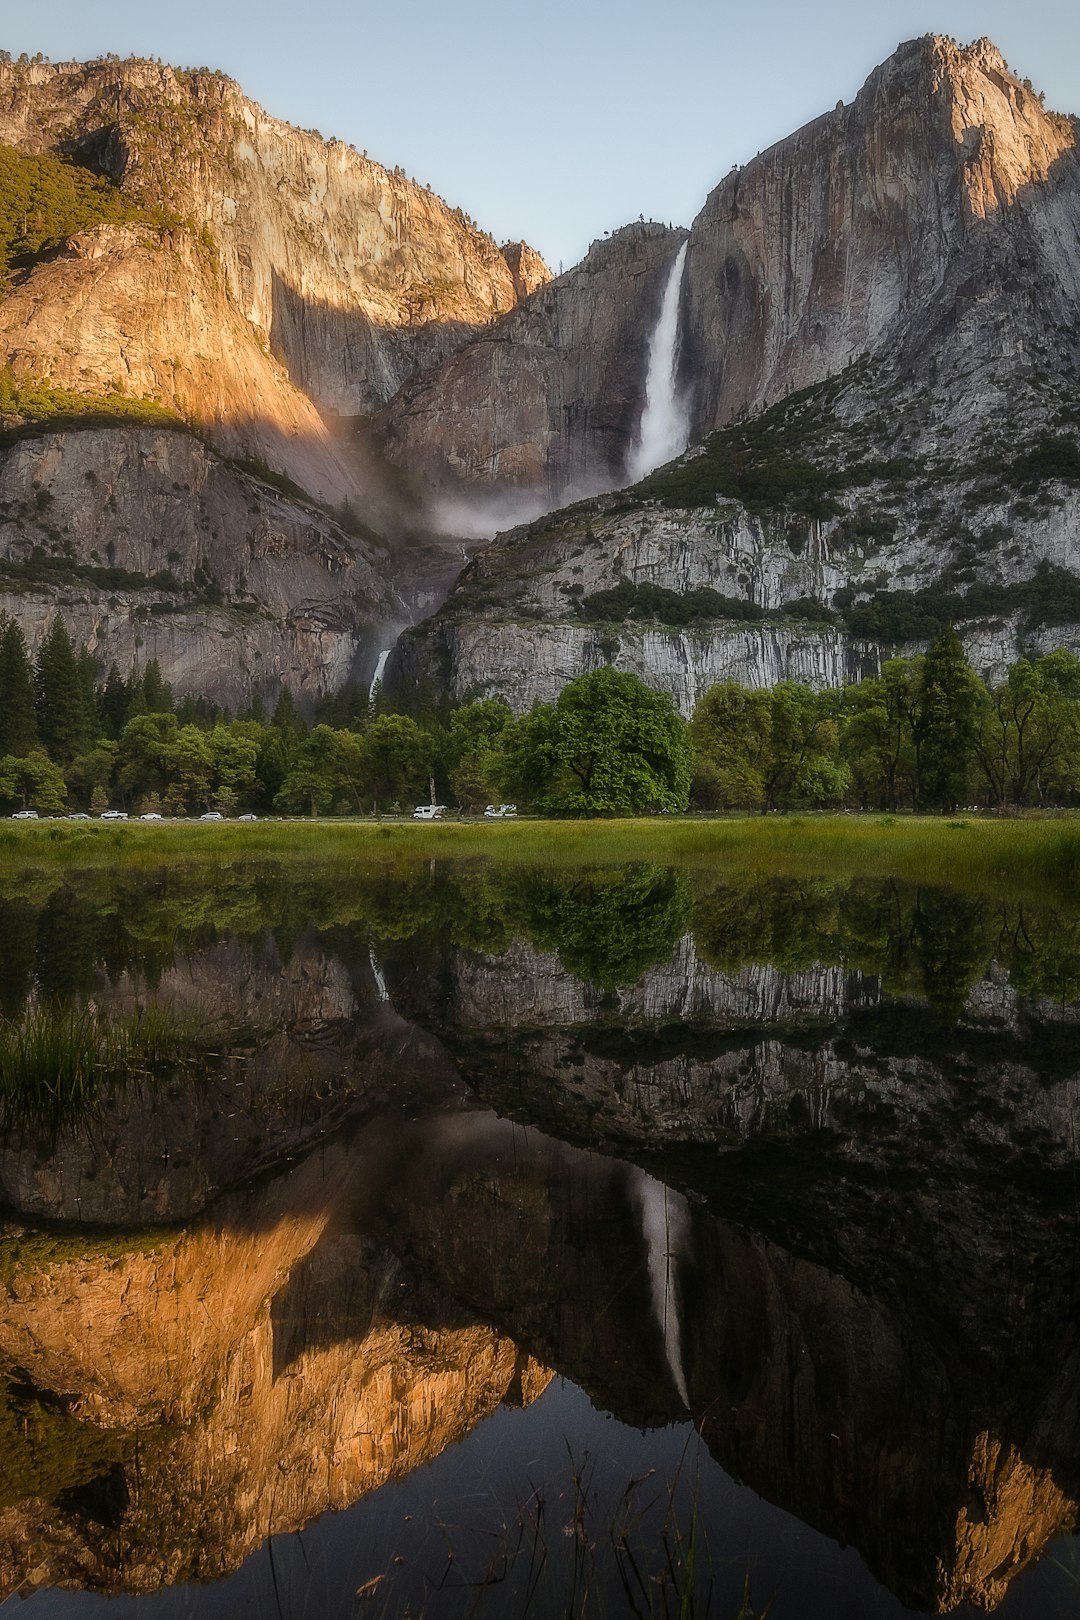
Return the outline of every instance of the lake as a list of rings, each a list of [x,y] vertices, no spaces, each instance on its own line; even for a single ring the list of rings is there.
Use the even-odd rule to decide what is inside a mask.
[[[1075,1615],[1080,1607],[1080,1341],[1076,1332],[1080,1227],[1080,913],[1061,905],[870,879],[740,877],[734,865],[567,868],[432,859],[341,870],[263,857],[206,876],[183,868],[7,873],[0,886],[0,1200],[0,1590],[28,1620],[208,1616],[711,1616],[731,1620],[995,1613],[1017,1620]]]

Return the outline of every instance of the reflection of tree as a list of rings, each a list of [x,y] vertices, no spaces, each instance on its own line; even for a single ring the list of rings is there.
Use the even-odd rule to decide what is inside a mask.
[[[615,868],[507,867],[490,863],[389,863],[378,867],[295,871],[289,863],[269,862],[222,871],[212,885],[197,873],[98,874],[64,879],[0,900],[0,1009],[14,1016],[34,985],[47,998],[87,994],[98,982],[102,968],[111,980],[130,971],[152,986],[177,958],[231,938],[272,941],[279,958],[287,961],[297,940],[314,928],[330,951],[365,960],[370,942],[408,941],[434,967],[459,947],[498,957],[516,936],[557,954],[568,971],[604,989],[633,984],[649,966],[668,961],[680,936],[692,929],[699,958],[731,975],[750,965],[770,965],[787,974],[832,965],[877,978],[886,995],[924,998],[943,1018],[953,1019],[992,959],[1002,963],[1019,994],[1067,1004],[1080,999],[1080,918],[1048,908],[872,879],[771,878],[730,881],[645,863]]]
[[[785,972],[803,971],[818,965],[836,965],[877,977],[887,994],[923,996],[943,1017],[956,1018],[964,999],[996,953],[988,904],[981,898],[952,892],[906,888],[894,881],[779,879],[713,887],[698,896],[693,914],[698,955],[722,972],[735,973],[748,964],[769,964]]]
[[[635,983],[649,966],[666,962],[689,925],[691,890],[687,874],[652,864],[636,864],[627,867],[566,872],[549,869],[524,872],[515,877],[505,891],[512,927],[525,933],[538,948],[555,951],[567,971],[605,990]]]

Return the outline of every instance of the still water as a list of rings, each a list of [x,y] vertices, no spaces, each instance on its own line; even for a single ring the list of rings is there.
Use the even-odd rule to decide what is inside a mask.
[[[763,1616],[784,1620],[992,1610],[1016,1620],[1080,1612],[1080,1344],[1076,1333],[1080,1182],[1080,916],[1018,902],[870,882],[754,881],[654,867],[563,871],[442,865],[333,874],[259,864],[206,883],[183,873],[81,878],[30,873],[0,894],[0,999],[17,1061],[0,1046],[0,1199],[0,1595],[29,1620],[216,1616]],[[142,1029],[125,1059],[51,1086],[46,1032]],[[146,1008],[166,1023],[156,1045],[147,1038]]]

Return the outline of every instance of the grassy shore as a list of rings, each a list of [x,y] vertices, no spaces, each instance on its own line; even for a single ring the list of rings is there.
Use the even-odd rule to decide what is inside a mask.
[[[47,822],[0,825],[0,879],[13,880],[30,870],[152,869],[174,866],[226,869],[253,861],[296,862],[319,868],[481,857],[532,864],[599,864],[647,861],[702,867],[756,876],[805,872],[888,877],[967,888],[1036,890],[1063,903],[1080,896],[1080,818],[1001,820],[954,818],[810,815],[760,818],[649,818],[602,821],[521,821],[496,823],[315,822],[111,824]]]

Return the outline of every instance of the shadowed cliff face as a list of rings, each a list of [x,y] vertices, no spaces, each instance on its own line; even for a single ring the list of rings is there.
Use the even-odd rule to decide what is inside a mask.
[[[581,264],[534,293],[515,312],[396,396],[374,425],[381,445],[392,461],[427,476],[436,489],[451,491],[469,484],[504,486],[539,493],[549,506],[619,485],[640,419],[649,338],[658,314],[667,276],[684,234],[651,224],[629,226],[593,246]]]
[[[685,364],[694,400],[696,437],[734,416],[834,375],[862,354],[898,349],[943,358],[937,320],[952,301],[979,301],[985,361],[995,357],[984,328],[1044,336],[1080,295],[1070,261],[1080,215],[1075,125],[1044,110],[1038,97],[1019,83],[988,40],[962,50],[946,39],[927,37],[905,45],[872,75],[852,103],[824,116],[727,177],[710,196],[691,231],[687,276]],[[1039,282],[1017,306],[1005,286],[1020,283],[1022,259]]]
[[[213,1007],[225,1033],[205,1072],[154,1076],[104,1092],[86,1119],[26,1140],[10,1128],[0,1157],[2,1197],[18,1218],[0,1245],[0,1354],[10,1382],[0,1405],[0,1569],[5,1588],[47,1583],[136,1592],[229,1573],[267,1537],[349,1503],[435,1456],[500,1404],[532,1400],[555,1369],[631,1426],[694,1421],[720,1466],[824,1534],[855,1545],[880,1581],[920,1610],[997,1605],[1017,1572],[1075,1518],[1077,1439],[1075,1280],[1076,961],[1069,918],[877,884],[726,884],[663,873],[618,915],[611,875],[425,872],[283,895],[266,874],[220,899],[233,924],[215,944],[212,904],[188,933],[181,890],[100,896],[107,944],[109,973],[98,965],[90,926],[38,929],[17,951],[35,985],[92,996],[118,1017],[154,994],[179,1010]],[[453,940],[481,919],[491,942],[483,953]],[[296,929],[305,909],[325,919],[321,936]],[[45,1216],[84,1224],[33,1231]]]

